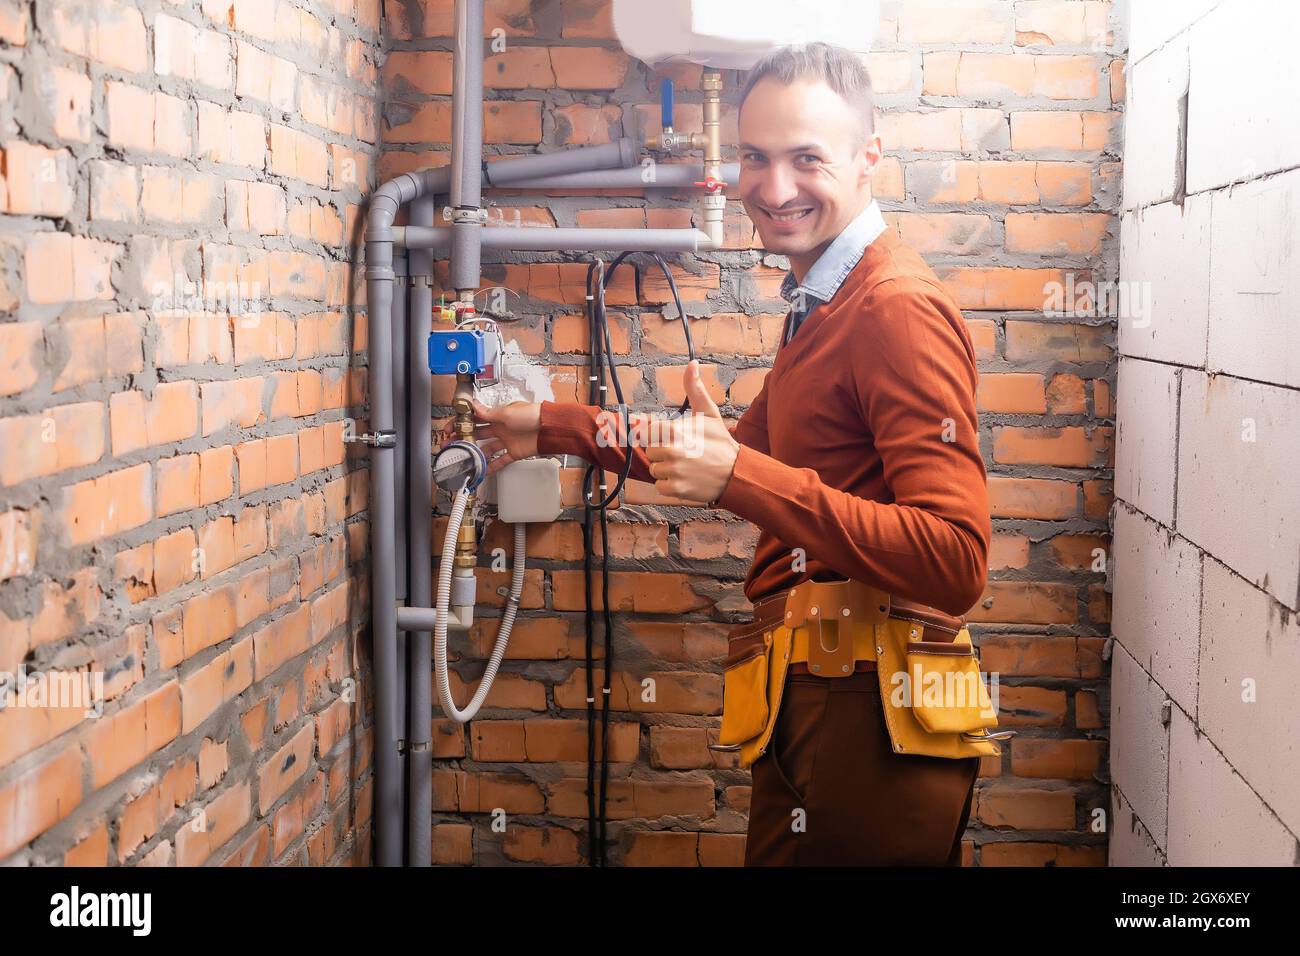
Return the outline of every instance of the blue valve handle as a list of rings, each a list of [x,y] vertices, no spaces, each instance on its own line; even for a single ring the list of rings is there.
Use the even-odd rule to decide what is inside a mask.
[[[672,129],[674,108],[673,95],[673,83],[671,79],[664,78],[661,84],[661,125],[665,128]]]

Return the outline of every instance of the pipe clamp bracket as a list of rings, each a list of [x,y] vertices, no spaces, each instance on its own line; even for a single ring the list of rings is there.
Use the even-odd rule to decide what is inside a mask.
[[[359,443],[378,448],[395,448],[397,443],[397,435],[395,430],[383,430],[372,433],[367,433],[356,435],[350,438],[345,435],[344,443]]]
[[[443,219],[456,224],[474,224],[485,225],[488,221],[487,209],[480,207],[457,207],[445,206],[443,210]]]

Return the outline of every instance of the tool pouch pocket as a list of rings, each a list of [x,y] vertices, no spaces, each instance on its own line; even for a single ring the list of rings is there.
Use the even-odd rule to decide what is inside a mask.
[[[997,725],[996,715],[981,677],[979,660],[971,643],[952,642],[912,641],[906,647],[912,713],[923,729],[932,734],[947,734],[969,732]]]
[[[718,743],[722,745],[739,745],[757,736],[765,730],[769,714],[769,663],[772,644],[772,629],[755,631],[731,639],[724,667],[723,713]]]

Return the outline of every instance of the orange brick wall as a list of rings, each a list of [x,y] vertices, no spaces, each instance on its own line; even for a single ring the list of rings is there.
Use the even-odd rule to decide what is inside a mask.
[[[349,246],[362,196],[371,188],[377,136],[380,0],[2,1],[0,9],[0,478],[0,673],[103,675],[103,715],[65,706],[10,706],[0,712],[0,862],[175,865],[349,862],[369,859],[371,749],[365,725],[367,474],[342,443],[345,418],[364,414],[365,370],[351,368],[354,349],[364,346]]]
[[[1103,864],[1106,836],[1092,830],[1094,807],[1107,808],[1105,644],[1110,600],[1092,551],[1108,552],[1113,428],[1113,325],[1103,318],[1045,316],[1050,284],[1115,278],[1124,37],[1122,9],[1090,0],[885,0],[878,52],[870,58],[887,152],[875,188],[891,227],[926,256],[964,309],[979,356],[981,417],[996,531],[987,593],[969,615],[987,669],[1000,674],[1001,725],[1019,730],[1001,758],[985,760],[965,852],[967,864]],[[717,738],[726,625],[750,610],[741,589],[757,530],[727,513],[685,508],[632,481],[625,511],[612,516],[610,595],[617,612],[609,830],[616,864],[734,865],[742,858],[750,775],[705,746]],[[435,859],[444,862],[579,863],[586,853],[584,637],[580,468],[564,473],[568,511],[556,525],[530,529],[527,582],[508,657],[483,714],[467,728],[439,718],[435,730]],[[487,61],[486,151],[506,155],[610,141],[657,117],[657,77],[618,49],[605,0],[488,0],[488,33],[506,42]],[[777,292],[786,262],[763,255],[739,204],[732,204],[724,252],[680,258],[675,270],[713,397],[732,418],[741,415],[769,368],[786,307]],[[384,66],[381,177],[449,161],[452,2],[414,0],[387,8],[393,48]],[[514,254],[484,266],[484,285],[503,285],[525,296],[505,334],[554,372],[557,400],[577,400],[585,342],[585,263],[547,254]],[[659,273],[622,271],[610,292],[612,337],[625,393],[643,410],[679,403],[686,347]],[[558,226],[686,226],[692,219],[690,195],[604,194],[492,192],[510,220]],[[701,130],[700,69],[678,69],[677,129]],[[509,573],[484,570],[481,601],[501,607]],[[476,628],[477,656],[487,657],[496,628],[490,620]],[[735,142],[735,108],[723,107],[724,140]],[[496,525],[483,546],[512,548],[504,529]],[[509,816],[504,836],[491,828],[495,807]],[[644,679],[656,680],[656,703],[640,699]],[[481,668],[471,667],[469,684],[452,682],[463,702]],[[725,99],[734,101],[739,75],[727,72]],[[434,401],[447,402],[451,383],[439,382]]]

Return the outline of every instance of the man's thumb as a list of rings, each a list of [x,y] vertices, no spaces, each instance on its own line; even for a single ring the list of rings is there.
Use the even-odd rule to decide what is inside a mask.
[[[694,359],[688,364],[685,376],[685,391],[691,408],[694,413],[718,418],[722,417],[718,408],[709,395],[700,375],[698,359]]]

